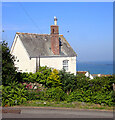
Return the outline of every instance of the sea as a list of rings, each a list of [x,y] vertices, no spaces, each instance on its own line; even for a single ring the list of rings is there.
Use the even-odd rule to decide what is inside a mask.
[[[91,75],[92,74],[103,74],[107,75],[108,74],[112,75],[113,73],[113,62],[112,61],[108,61],[104,62],[106,61],[100,62],[95,61],[97,62],[82,62],[78,61],[80,62],[77,61],[77,63],[76,70],[79,71],[89,71]]]

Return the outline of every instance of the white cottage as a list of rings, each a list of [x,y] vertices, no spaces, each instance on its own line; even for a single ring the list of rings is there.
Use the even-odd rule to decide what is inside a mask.
[[[70,72],[76,74],[76,58],[77,54],[75,52],[66,40],[63,35],[59,35],[59,28],[57,24],[57,19],[58,18],[54,17],[54,25],[51,25],[51,33],[49,34],[43,34],[25,33],[21,33],[17,32],[16,34],[10,51],[13,56],[15,56],[16,61],[15,62],[15,67],[17,67],[17,71],[22,72],[36,72],[40,65],[41,66],[47,66],[53,68],[55,68],[59,70],[64,69],[68,72]]]

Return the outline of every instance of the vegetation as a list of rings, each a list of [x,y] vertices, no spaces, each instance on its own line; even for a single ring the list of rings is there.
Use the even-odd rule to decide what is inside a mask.
[[[7,45],[8,45],[4,40],[1,45],[2,51],[2,86],[1,84],[0,88],[2,88],[2,106],[10,106],[22,104],[23,102],[27,101],[27,91],[25,87],[20,83],[19,83],[18,79],[19,81],[19,73],[16,72],[16,68],[14,66],[14,58],[10,53],[10,51]]]
[[[59,72],[59,75],[62,89],[65,93],[69,94],[69,92],[72,92],[75,88],[76,90],[77,81],[77,77],[73,74],[71,74],[64,71],[66,70],[63,70]]]
[[[28,101],[19,106],[30,106],[34,107],[32,106],[41,107],[60,107],[69,108],[84,109],[97,109],[104,110],[102,109],[107,110],[113,110],[113,107],[111,107],[103,105],[96,104],[92,103],[78,102],[79,101],[75,102],[77,101],[73,102],[69,102],[69,103],[66,101],[59,101],[61,102],[57,101],[50,101],[36,100],[31,100],[33,101]]]
[[[12,82],[16,80],[15,75],[16,77],[16,71],[15,73],[16,68],[14,66],[14,58],[10,53],[10,49],[9,51],[8,45],[4,40],[2,43],[2,83],[3,85],[7,85]]]
[[[113,104],[114,99],[113,95],[114,95],[112,84],[113,82],[114,84],[113,77],[114,76],[104,77],[98,77],[91,80],[82,75],[75,75],[68,73],[67,73],[64,71],[60,71],[58,72],[54,69],[48,76],[48,73],[45,77],[45,79],[40,79],[43,77],[41,77],[43,73],[39,72],[32,74],[28,74],[26,73],[28,75],[28,78],[31,78],[30,81],[34,80],[34,82],[38,82],[41,84],[42,82],[42,91],[38,85],[37,90],[32,89],[28,90],[28,95],[30,99],[28,100],[37,100],[56,101],[61,101],[74,102],[74,101],[95,103],[96,104],[112,106]],[[26,78],[22,78],[25,80],[24,82],[28,82],[27,76]],[[45,72],[46,71],[50,71],[50,69],[48,68],[44,70],[44,74]],[[25,75],[25,73],[23,73],[22,72],[22,76]],[[41,68],[44,69],[44,67]],[[40,76],[37,75],[40,74]],[[34,75],[35,77],[35,78],[33,77]],[[24,79],[27,79],[27,81],[26,80]]]
[[[27,101],[28,98],[27,97],[28,93],[27,90],[25,90],[24,84],[23,86],[20,82],[20,85],[18,82],[14,82],[11,84],[8,85],[10,86],[2,86],[3,91],[2,92],[2,106],[8,106],[19,105]]]
[[[112,106],[113,104],[114,98],[113,100],[115,93],[114,95],[112,84],[114,83],[113,76],[103,77],[97,77],[92,80],[80,74],[75,75],[70,73],[68,73],[63,70],[59,71],[55,69],[51,70],[53,69],[46,67],[40,67],[39,71],[35,73],[18,73],[15,71],[16,69],[14,66],[14,57],[12,57],[7,46],[7,43],[3,42],[2,45],[2,49],[3,49],[2,53],[3,57],[2,61],[4,62],[2,63],[3,69],[3,76],[2,83],[3,81],[2,92],[3,90],[2,99],[2,105],[5,106],[10,106],[23,104],[27,101],[38,101],[57,102],[65,102],[70,105],[70,103],[75,102],[80,102],[91,103],[99,104],[105,106]]]

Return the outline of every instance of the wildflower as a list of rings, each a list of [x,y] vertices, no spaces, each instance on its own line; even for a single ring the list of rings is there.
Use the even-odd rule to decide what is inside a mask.
[[[46,105],[46,102],[44,102],[44,105]]]
[[[31,84],[29,88],[32,89],[32,85]]]
[[[5,105],[5,107],[8,107],[8,105]]]
[[[37,89],[37,86],[35,86],[34,89]]]

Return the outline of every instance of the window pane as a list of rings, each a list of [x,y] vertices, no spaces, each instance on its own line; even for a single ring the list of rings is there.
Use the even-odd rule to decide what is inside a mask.
[[[63,65],[68,65],[68,60],[64,60],[63,63]]]
[[[63,63],[63,70],[64,68],[67,72],[68,70],[68,60],[64,60]]]
[[[63,69],[67,71],[68,70],[68,66],[63,66]]]

